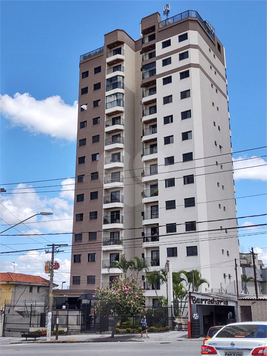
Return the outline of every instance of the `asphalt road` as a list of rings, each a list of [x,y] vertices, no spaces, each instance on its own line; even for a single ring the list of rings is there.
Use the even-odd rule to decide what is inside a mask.
[[[141,342],[121,342],[73,343],[62,343],[58,344],[40,343],[31,343],[2,345],[0,352],[1,356],[29,356],[33,355],[44,356],[78,356],[90,355],[93,356],[154,356],[196,356],[200,355],[200,348],[203,341],[191,341],[188,340],[184,341],[173,341],[151,342],[147,341]]]

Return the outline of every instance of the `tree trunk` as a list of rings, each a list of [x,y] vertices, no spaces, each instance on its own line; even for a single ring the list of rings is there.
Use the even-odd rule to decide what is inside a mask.
[[[117,325],[117,324],[119,320],[119,318],[115,316],[114,317],[114,323],[113,328],[111,334],[111,338],[114,338]]]

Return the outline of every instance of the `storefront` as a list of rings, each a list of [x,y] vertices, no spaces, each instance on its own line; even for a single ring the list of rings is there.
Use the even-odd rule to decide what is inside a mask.
[[[189,310],[188,333],[188,337],[196,337],[205,336],[208,330],[211,326],[218,325],[225,325],[237,321],[238,316],[237,301],[237,297],[234,295],[214,293],[202,293],[190,292],[189,299]]]

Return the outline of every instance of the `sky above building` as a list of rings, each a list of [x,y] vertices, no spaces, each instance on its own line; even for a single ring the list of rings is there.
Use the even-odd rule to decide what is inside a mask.
[[[164,20],[163,7],[166,3],[162,1],[2,1],[0,2],[1,12],[1,90],[0,103],[1,125],[1,167],[0,188],[4,189],[0,198],[1,231],[39,212],[53,211],[53,215],[47,216],[38,215],[1,235],[0,271],[33,274],[48,278],[44,271],[45,261],[50,259],[51,244],[66,244],[55,257],[61,267],[55,271],[55,281],[60,287],[66,280],[65,288],[69,285],[76,148],[76,129],[78,108],[79,60],[81,55],[103,46],[105,34],[116,29],[123,29],[135,40],[140,39],[140,23],[142,18],[158,11]],[[209,21],[226,50],[229,103],[233,154],[240,250],[246,253],[253,247],[267,266],[266,199],[267,165],[266,152],[266,1],[170,1],[170,17],[187,10],[197,10],[202,18]]]

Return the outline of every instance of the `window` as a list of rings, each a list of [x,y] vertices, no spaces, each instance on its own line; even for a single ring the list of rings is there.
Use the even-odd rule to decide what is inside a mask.
[[[86,138],[82,138],[84,139],[79,139],[79,146],[85,146],[86,144]]]
[[[82,242],[82,233],[79,233],[75,234],[74,238],[75,242]]]
[[[96,153],[91,155],[91,160],[94,161],[98,161],[99,159],[99,153]]]
[[[182,120],[186,119],[191,118],[191,110],[186,110],[188,111],[181,112],[181,118]]]
[[[189,197],[191,198],[185,198],[184,201],[184,206],[185,208],[190,207],[194,207],[195,205],[195,198],[193,197]]]
[[[169,124],[173,122],[173,115],[169,115],[167,117],[166,115],[163,119],[164,123],[165,126],[165,124]]]
[[[196,231],[196,221],[188,221],[190,222],[185,222],[185,231]]]
[[[190,90],[191,89],[180,92],[180,98],[181,100],[187,98],[191,97],[190,96]]]
[[[197,246],[187,246],[186,248],[187,256],[197,256],[198,254]]]
[[[93,241],[97,240],[97,232],[95,231],[91,232],[88,233],[89,237],[89,241]]]
[[[97,218],[97,211],[93,211],[89,213],[89,216],[90,220],[96,220]]]
[[[81,95],[87,94],[88,92],[88,87],[83,87],[85,88],[81,88]]]
[[[83,157],[78,157],[78,164],[84,164],[85,162],[85,156],[81,156]]]
[[[188,39],[188,33],[184,33],[184,34],[178,36],[178,41],[180,42],[184,41]]]
[[[73,261],[75,262],[73,263],[81,263],[81,254],[78,254],[73,256],[74,257]]]
[[[150,209],[151,213],[151,219],[154,219],[159,217],[158,210],[158,205],[154,205],[153,207],[152,205]]]
[[[95,275],[88,275],[87,278],[87,284],[95,284]]]
[[[37,288],[37,293],[40,293],[41,287],[39,285]]]
[[[157,107],[155,104],[154,106],[150,106],[149,109],[149,115],[151,115],[157,113]]]
[[[167,248],[167,257],[177,257],[177,247],[169,247],[171,248]]]
[[[93,118],[92,121],[93,121],[93,125],[101,124],[100,123],[100,117],[96,117],[98,118]]]
[[[183,154],[183,162],[192,161],[193,159],[193,154],[194,153],[191,152]]]
[[[170,144],[174,142],[174,137],[175,136],[172,135],[164,137],[164,145]]]
[[[78,194],[76,198],[76,202],[80,202],[84,201],[84,194]]]
[[[171,57],[169,57],[167,58],[162,60],[162,66],[166,66],[170,64],[171,64]]]
[[[90,195],[90,200],[94,200],[98,199],[98,191],[94,191],[96,192],[91,192]]]
[[[170,96],[163,97],[163,105],[167,104],[172,102],[172,95],[168,95]]]
[[[167,210],[175,209],[176,207],[175,200],[170,200],[165,202],[166,207],[166,211]]]
[[[100,136],[101,135],[95,135],[93,136],[92,137],[92,143],[96,143],[99,142]]]
[[[171,46],[171,39],[169,39],[163,42],[162,43],[162,49],[167,47],[170,46]]]
[[[187,78],[190,76],[189,70],[185,70],[187,71],[180,72],[180,80]]]
[[[29,288],[29,293],[33,293],[33,287],[31,285]]]
[[[76,222],[81,221],[83,221],[83,213],[80,213],[76,214]]]
[[[217,48],[220,53],[221,51],[221,46],[217,41]]]
[[[73,285],[79,285],[80,283],[80,276],[73,276]]]
[[[165,179],[165,188],[171,187],[175,186],[175,178],[168,178],[170,179]]]
[[[166,224],[166,233],[172,233],[176,232],[176,223],[168,223],[170,224]]]
[[[168,156],[170,157],[166,157],[165,160],[165,166],[169,165],[173,165],[174,163],[174,156]]]
[[[150,175],[154,175],[158,173],[158,168],[157,164],[152,164],[151,166],[150,164],[149,171]]]
[[[93,101],[93,107],[96,108],[94,107],[99,107],[100,105],[100,99],[98,100]]]
[[[117,261],[119,261],[119,253],[110,253],[110,263]]]
[[[182,135],[182,141],[192,139],[192,131],[186,131],[188,132],[183,132]]]
[[[99,176],[98,172],[92,172],[91,175],[91,180],[96,180],[100,177]]]
[[[159,266],[159,250],[152,250],[151,253],[151,266]]]
[[[172,76],[167,76],[169,77],[166,77],[162,79],[163,83],[163,85],[165,85],[171,83],[172,83]]]
[[[114,76],[108,79],[106,79],[106,91],[107,91],[119,88],[122,89],[124,89],[124,77],[119,75],[115,76]]]
[[[101,82],[96,83],[94,84],[93,89],[94,91],[97,90],[101,89]]]
[[[84,71],[86,72],[82,72],[82,79],[83,79],[89,76],[89,71]]]
[[[77,180],[78,183],[81,183],[85,181],[85,175],[84,174],[82,175],[78,175]]]
[[[189,53],[190,52],[186,51],[179,54],[179,61],[186,59],[189,57]]]
[[[111,191],[110,198],[111,202],[120,202],[120,191],[113,191],[112,193]]]
[[[101,66],[97,66],[99,67],[95,67],[94,70],[94,74],[96,74],[101,72]]]
[[[120,231],[112,231],[114,232],[110,232],[110,241],[113,242],[119,242],[120,240]]]
[[[184,185],[191,184],[195,183],[194,182],[194,176],[193,174],[191,175],[187,175],[183,177]]]
[[[96,253],[89,253],[88,256],[88,262],[96,262]]]
[[[80,129],[88,127],[87,126],[87,121],[84,121],[80,122]]]

